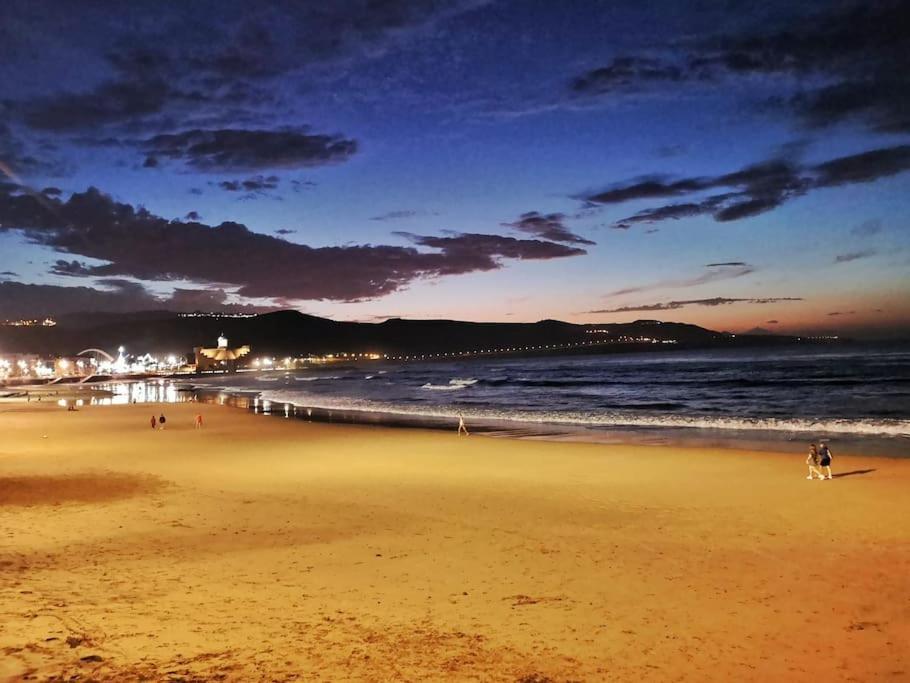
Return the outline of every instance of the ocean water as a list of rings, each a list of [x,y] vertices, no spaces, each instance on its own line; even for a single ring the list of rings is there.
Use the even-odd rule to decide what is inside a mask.
[[[624,430],[658,434],[665,430],[718,438],[762,437],[800,441],[815,438],[861,439],[867,436],[892,442],[889,450],[900,453],[910,447],[910,346],[832,346],[757,350],[665,352],[619,355],[546,357],[403,364],[376,362],[352,366],[329,365],[293,372],[244,373],[193,378],[188,388],[253,396],[253,408],[271,413],[273,404],[289,415],[288,407],[342,411],[373,416],[367,421],[378,422],[377,415],[456,421],[460,412],[471,423],[558,437],[582,431],[589,437]]]

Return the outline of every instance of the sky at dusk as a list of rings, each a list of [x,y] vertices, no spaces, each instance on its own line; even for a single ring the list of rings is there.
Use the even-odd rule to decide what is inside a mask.
[[[394,317],[519,321],[625,322],[643,318],[689,322],[716,329],[883,336],[910,335],[910,4],[903,2],[576,1],[416,0],[346,0],[314,2],[4,0],[0,7],[0,319],[91,310],[268,310],[286,307],[336,319],[371,321]]]

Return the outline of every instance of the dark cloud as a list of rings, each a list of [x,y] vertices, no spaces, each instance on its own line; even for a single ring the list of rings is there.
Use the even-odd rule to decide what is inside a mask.
[[[562,213],[541,214],[535,211],[522,214],[517,221],[501,225],[547,240],[575,244],[592,245],[596,243],[574,233],[565,226],[566,215]]]
[[[910,144],[874,150],[859,154],[839,158],[817,165],[814,169],[818,175],[816,182],[817,187],[828,187],[846,184],[868,182],[900,173],[910,168]]]
[[[795,6],[788,23],[772,29],[767,21],[754,31],[719,35],[696,41],[680,41],[662,61],[649,56],[625,56],[604,67],[593,70],[571,81],[570,92],[573,97],[629,94],[658,85],[666,88],[693,81],[739,81],[751,86],[756,76],[771,80],[783,94],[777,98],[807,126],[817,128],[852,119],[878,132],[905,132],[910,130],[910,5],[903,0],[872,0],[864,2],[832,3],[823,12],[802,12]]]
[[[777,207],[791,198],[803,194],[806,189],[806,182],[798,176],[798,171],[793,164],[785,160],[773,160],[749,166],[735,172],[714,177],[686,179],[670,182],[649,181],[648,191],[654,196],[660,196],[661,187],[665,192],[664,197],[719,188],[735,188],[736,191],[713,195],[699,201],[668,205],[646,210],[617,222],[614,227],[625,230],[635,223],[650,223],[711,213],[716,221],[726,222],[760,214]],[[632,198],[642,198],[634,195],[642,189],[641,183],[634,183],[625,187],[619,187],[606,193],[595,194],[586,198],[589,203],[614,203],[631,191]]]
[[[9,318],[51,316],[82,312],[129,312],[159,308],[163,308],[160,302],[147,294],[136,297],[135,292],[124,292],[117,290],[107,290],[81,286],[73,287],[65,287],[49,285],[28,284],[17,282],[0,282],[0,317]]]
[[[769,320],[765,322],[767,323],[766,324],[774,325],[779,324],[779,321],[777,320]]]
[[[586,197],[587,201],[596,204],[611,204],[640,199],[653,199],[684,195],[711,187],[709,179],[694,178],[670,182],[666,180],[664,176],[650,176],[636,180],[630,184],[618,185],[603,191],[592,194]]]
[[[771,304],[784,302],[803,301],[800,297],[752,298],[736,298],[714,297],[715,298],[675,301],[635,306],[624,306],[619,308],[588,311],[587,314],[621,313],[630,312],[656,311],[675,310],[690,306],[701,306],[714,307],[738,303],[757,304]]]
[[[572,81],[571,90],[578,95],[599,95],[634,88],[646,82],[659,81],[679,82],[688,75],[677,66],[653,58],[645,57],[626,56],[615,58],[609,65],[592,70]]]
[[[174,88],[175,74],[166,70],[168,59],[162,54],[140,49],[131,49],[128,51],[111,53],[105,56],[113,75],[80,92],[60,92],[8,104],[10,111],[29,127],[35,130],[56,133],[70,133],[76,131],[86,131],[91,135],[107,125],[141,121],[161,112],[170,101],[184,98],[185,94]]]
[[[18,273],[11,271],[2,271],[4,272],[0,272],[0,277],[9,278],[16,278],[20,277]]]
[[[730,263],[716,263],[705,266],[708,270],[694,277],[682,279],[667,279],[645,285],[624,288],[608,293],[607,297],[623,296],[634,293],[664,289],[675,289],[692,287],[716,281],[740,278],[755,272],[755,266],[742,262],[732,262]]]
[[[67,93],[46,97],[27,103],[23,108],[22,116],[26,124],[34,129],[57,132],[62,132],[88,128],[150,115],[161,111],[168,99],[169,89],[164,83],[133,83],[124,81],[104,83],[91,91],[77,94]]]
[[[821,127],[845,120],[856,119],[876,130],[893,132],[910,130],[910,94],[910,5],[900,0],[873,0],[849,5],[839,4],[821,14],[805,17],[780,30],[724,39],[716,52],[700,57],[701,61],[723,67],[732,73],[797,74],[804,77],[817,76],[833,81],[814,90],[810,88],[796,94],[789,102],[804,122],[813,127]]]
[[[258,175],[244,180],[227,180],[217,183],[218,187],[229,192],[243,192],[253,194],[261,194],[278,188],[279,182],[278,176],[272,175],[268,176]]]
[[[213,227],[196,222],[169,221],[140,208],[118,203],[94,188],[72,195],[66,202],[48,197],[40,201],[28,194],[0,194],[0,231],[21,230],[30,241],[62,252],[106,262],[102,265],[87,266],[85,275],[146,280],[186,280],[237,287],[239,296],[296,299],[352,300],[377,298],[403,288],[415,280],[502,268],[507,259],[542,260],[582,255],[583,249],[541,240],[523,240],[496,235],[456,234],[441,237],[406,235],[419,248],[385,245],[355,245],[316,248],[249,231],[246,226],[229,221]]]
[[[696,177],[670,181],[656,176],[644,181],[639,179],[580,197],[588,205],[609,205],[636,199],[658,198],[700,193],[722,189],[727,191],[690,201],[649,208],[614,222],[613,228],[627,229],[637,224],[650,224],[670,219],[677,219],[709,214],[718,222],[732,221],[761,214],[814,190],[848,184],[869,182],[901,173],[910,169],[910,145],[901,145],[845,156],[814,165],[799,164],[789,160],[773,160],[749,166],[734,172],[712,177]]]
[[[6,0],[0,31],[0,62],[23,68],[39,64],[44,73],[53,73],[63,55],[81,60],[87,66],[81,88],[7,102],[13,114],[34,129],[56,133],[84,130],[90,138],[103,136],[103,130],[174,132],[174,122],[209,119],[209,128],[242,118],[253,123],[273,122],[264,105],[289,105],[302,87],[331,83],[357,63],[365,63],[433,28],[436,24],[486,4],[489,0],[385,0],[378,2],[343,0],[326,3],[276,1],[257,5],[254,13],[243,0],[225,0],[214,5],[191,3],[164,8],[154,3],[91,3],[80,5],[78,13],[47,8],[37,12],[28,0]]]
[[[99,283],[102,287],[42,285],[0,281],[0,318],[14,318],[44,316],[58,316],[68,314],[90,312],[107,312],[122,313],[151,310],[165,310],[191,312],[196,310],[252,313],[272,310],[272,307],[265,307],[227,303],[227,294],[221,289],[194,290],[177,288],[171,295],[155,296],[138,283],[129,280],[111,279]]]
[[[196,211],[190,211],[185,215],[184,220],[192,221],[197,222],[202,219],[201,215]]]
[[[167,310],[188,312],[201,311],[210,311],[244,313],[259,313],[274,309],[274,306],[258,306],[249,304],[227,303],[228,295],[226,291],[219,288],[203,289],[176,288],[162,303]]]
[[[57,275],[77,277],[85,277],[92,275],[92,269],[83,262],[77,260],[67,261],[59,258],[54,264],[50,270],[51,274]]]
[[[280,235],[284,235],[295,234],[298,230],[282,228],[274,230],[274,233]]]
[[[820,128],[842,120],[859,119],[875,130],[881,132],[910,132],[910,81],[905,74],[892,73],[879,77],[871,77],[865,80],[841,82],[815,91],[794,96],[791,104],[810,127]]]
[[[273,168],[297,168],[323,165],[346,160],[357,151],[358,146],[356,141],[335,135],[311,134],[304,128],[279,130],[257,130],[227,129],[211,130],[195,129],[173,134],[158,135],[146,140],[142,145],[148,153],[154,156],[182,162],[188,166],[203,171],[228,171],[261,170]]]
[[[365,2],[361,0],[340,0],[330,3],[282,2],[257,9],[256,18],[251,20],[245,3],[227,3],[234,20],[222,29],[211,47],[194,55],[193,67],[210,77],[211,82],[233,82],[239,79],[266,79],[307,67],[343,63],[354,58],[376,57],[392,46],[442,21],[487,4],[489,0],[384,0],[380,2]]]
[[[392,221],[412,218],[420,214],[419,212],[414,210],[395,210],[371,217],[370,220],[375,221]]]
[[[837,255],[834,260],[835,263],[844,263],[866,258],[875,255],[878,251],[871,249],[866,250],[846,253]]]
[[[830,312],[826,315],[833,317],[837,316],[854,315],[856,314],[856,311],[846,311],[842,312],[840,311],[836,311],[834,312]]]
[[[396,232],[397,235],[405,237],[418,245],[440,250],[439,254],[427,255],[439,258],[439,263],[436,267],[440,274],[455,274],[466,271],[486,271],[499,269],[503,258],[522,260],[546,260],[587,254],[583,249],[541,240],[523,240],[505,236],[465,233],[446,236],[426,236],[403,232]]]
[[[55,187],[46,187],[40,192],[43,194],[49,196],[60,196],[62,193],[62,189]]]
[[[718,206],[719,202],[711,199],[702,202],[692,203],[672,204],[651,209],[647,209],[615,222],[611,227],[618,229],[628,229],[637,224],[650,224],[667,220],[675,220],[710,213]]]
[[[899,57],[910,38],[907,26],[910,12],[901,0],[871,0],[867,2],[839,3],[820,13],[809,13],[798,16],[778,29],[757,31],[751,34],[715,38],[701,43],[702,55],[692,58],[696,66],[719,66],[737,72],[785,72],[798,73],[823,72],[833,69],[861,69],[877,63],[886,55]]]
[[[719,209],[713,215],[714,219],[719,222],[724,222],[738,220],[749,217],[759,215],[777,207],[784,203],[789,197],[785,194],[771,195],[749,199],[745,201],[734,203]]]

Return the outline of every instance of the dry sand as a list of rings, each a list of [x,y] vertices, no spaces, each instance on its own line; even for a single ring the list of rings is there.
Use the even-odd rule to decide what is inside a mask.
[[[147,422],[155,406],[86,408],[74,413],[48,405],[0,405],[0,680],[145,680],[770,681],[909,680],[910,671],[910,461],[836,457],[836,471],[855,473],[829,482],[806,482],[802,450],[788,455],[517,441],[408,430],[320,425],[258,417],[236,409],[188,404],[165,406],[167,431],[152,431]],[[193,430],[193,414],[204,412],[206,429]]]

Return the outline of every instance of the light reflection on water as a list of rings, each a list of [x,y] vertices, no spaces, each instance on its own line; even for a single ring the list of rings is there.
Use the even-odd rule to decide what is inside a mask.
[[[196,395],[192,392],[179,392],[176,384],[163,380],[150,380],[148,381],[124,382],[117,382],[95,385],[93,388],[112,393],[110,396],[95,396],[90,399],[90,405],[106,406],[115,405],[124,405],[144,403],[174,403],[192,401]]]

